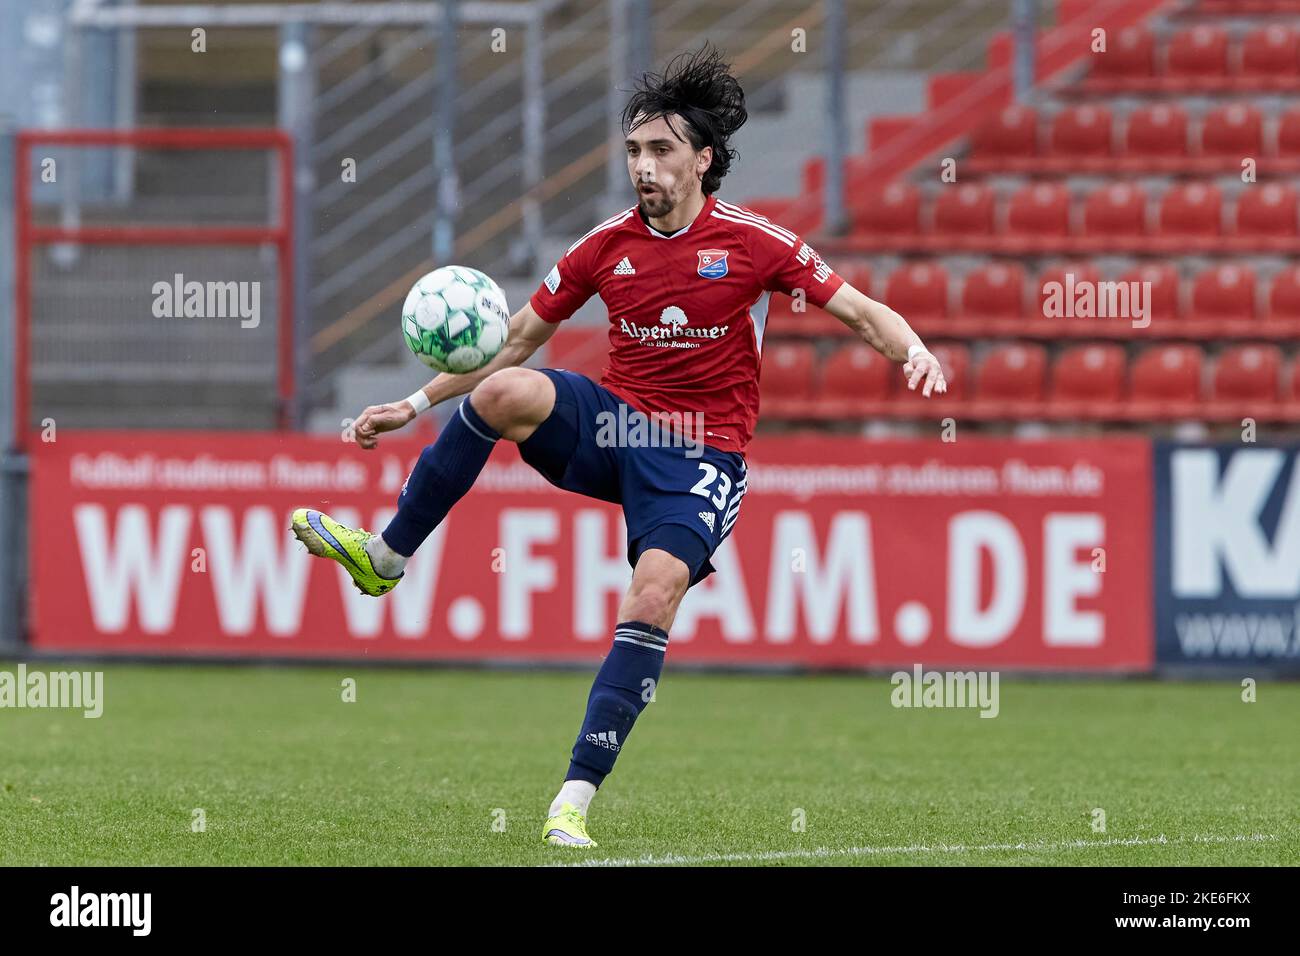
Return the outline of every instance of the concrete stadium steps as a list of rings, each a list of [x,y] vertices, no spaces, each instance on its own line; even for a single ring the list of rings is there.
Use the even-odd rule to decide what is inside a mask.
[[[61,259],[42,249],[33,259],[32,373],[35,418],[42,402],[52,402],[73,422],[110,422],[129,408],[135,427],[149,427],[167,421],[207,422],[217,408],[228,408],[232,424],[242,414],[255,421],[274,414],[273,398],[276,379],[278,286],[272,256],[263,257],[256,249],[86,246],[75,259]],[[155,317],[155,283],[174,284],[177,272],[188,282],[258,282],[258,326],[243,328],[239,317]]]
[[[266,388],[251,390],[246,383],[110,383],[53,383],[34,382],[31,410],[33,427],[40,427],[44,419],[51,417],[59,428],[131,429],[154,428],[213,428],[237,430],[271,429],[277,425],[277,410],[274,391]]]

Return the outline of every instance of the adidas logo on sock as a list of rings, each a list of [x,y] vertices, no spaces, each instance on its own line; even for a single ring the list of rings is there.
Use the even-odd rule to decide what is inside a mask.
[[[619,751],[620,747],[615,731],[604,732],[587,734],[584,739],[589,743],[615,752]]]
[[[706,525],[711,533],[713,532],[715,527],[715,514],[711,512],[701,512],[697,515]]]
[[[616,266],[613,271],[613,275],[635,275],[635,270],[628,257],[624,256]]]

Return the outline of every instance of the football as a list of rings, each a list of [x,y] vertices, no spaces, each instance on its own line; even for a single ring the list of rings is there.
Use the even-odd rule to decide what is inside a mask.
[[[475,269],[453,265],[439,268],[421,277],[414,285],[404,301],[401,323],[403,337],[409,349],[421,362],[438,371],[464,374],[482,368],[499,352],[508,335],[509,312],[503,291],[490,277]]]

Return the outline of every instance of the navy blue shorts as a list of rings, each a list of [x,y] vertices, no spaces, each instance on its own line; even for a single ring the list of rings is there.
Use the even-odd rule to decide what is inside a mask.
[[[692,585],[715,571],[708,559],[733,528],[746,487],[746,465],[742,455],[671,438],[663,429],[656,440],[651,429],[638,436],[634,429],[610,430],[638,414],[608,390],[580,374],[561,369],[541,369],[554,383],[557,398],[552,413],[519,448],[522,458],[556,487],[622,505],[628,531],[628,562],[634,566],[642,552],[652,547],[661,549],[681,559],[690,569]]]

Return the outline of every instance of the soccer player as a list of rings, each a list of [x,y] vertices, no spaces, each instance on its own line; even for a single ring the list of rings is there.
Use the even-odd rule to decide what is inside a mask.
[[[594,848],[585,826],[589,803],[615,762],[659,680],[676,610],[688,588],[714,571],[708,559],[735,525],[746,488],[745,449],[758,419],[760,362],[770,293],[797,295],[833,314],[884,355],[900,363],[909,387],[927,396],[947,390],[942,368],[901,316],[846,283],[801,238],[753,211],[721,200],[716,193],[736,154],[728,142],[747,117],[742,89],[717,51],[708,47],[675,58],[662,73],[642,76],[623,113],[627,167],[638,201],[577,239],[511,320],[509,338],[493,361],[472,374],[442,374],[404,401],[366,408],[353,425],[358,445],[372,450],[381,434],[400,428],[433,404],[468,393],[433,445],[424,448],[399,497],[397,514],[380,535],[343,526],[316,510],[298,509],[292,529],[312,553],[342,563],[363,593],[379,596],[398,586],[407,560],[473,484],[499,439],[517,443],[522,458],[557,487],[623,505],[632,578],[619,610],[609,652],[597,673],[564,781],[548,812],[542,839],[551,844]],[[582,303],[598,293],[610,319],[608,364],[599,384],[571,371],[520,367]],[[660,441],[643,440],[657,427]]]

